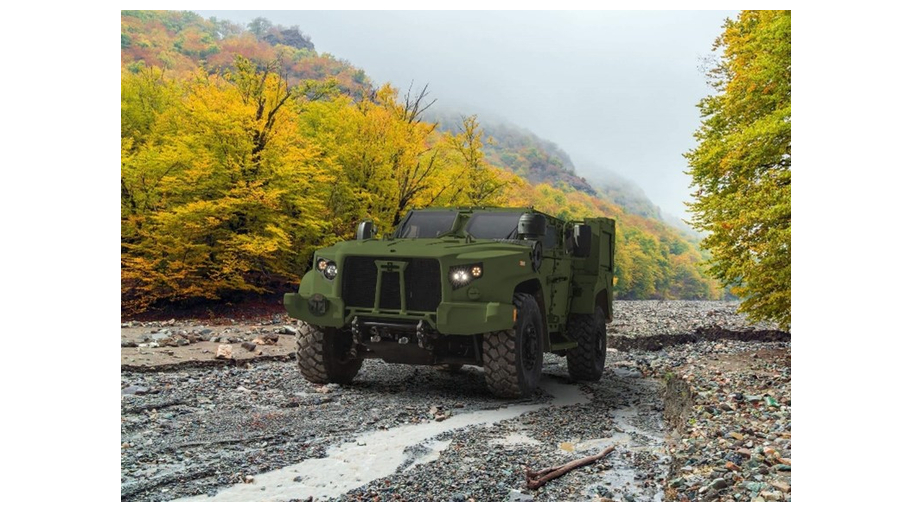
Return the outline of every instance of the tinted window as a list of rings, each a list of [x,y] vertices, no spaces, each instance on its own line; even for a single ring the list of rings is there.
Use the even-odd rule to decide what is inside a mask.
[[[452,229],[457,212],[451,211],[413,211],[399,227],[396,233],[396,238],[434,238]]]
[[[502,211],[496,212],[480,211],[473,214],[466,226],[466,231],[477,239],[501,239],[514,237],[517,233],[518,221],[523,212],[508,211],[506,212]]]
[[[548,223],[546,227],[546,231],[544,239],[543,244],[544,249],[551,249],[557,246],[558,239],[556,227]]]

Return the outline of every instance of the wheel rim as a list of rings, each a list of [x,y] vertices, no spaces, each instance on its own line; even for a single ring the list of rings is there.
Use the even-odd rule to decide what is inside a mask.
[[[536,368],[539,341],[537,331],[533,324],[529,322],[522,331],[522,365],[525,371],[532,371]]]

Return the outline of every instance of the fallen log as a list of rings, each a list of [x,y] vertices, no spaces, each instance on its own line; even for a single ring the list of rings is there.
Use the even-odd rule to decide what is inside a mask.
[[[539,488],[549,481],[559,477],[579,467],[585,466],[605,456],[615,450],[615,445],[606,448],[597,454],[572,461],[563,465],[550,467],[539,471],[534,471],[529,468],[526,471],[526,482],[528,490],[534,490]]]

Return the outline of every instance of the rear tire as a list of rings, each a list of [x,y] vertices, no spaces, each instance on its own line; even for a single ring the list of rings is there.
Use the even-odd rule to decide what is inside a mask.
[[[296,356],[298,368],[306,380],[318,384],[336,383],[341,384],[348,384],[354,379],[362,365],[362,358],[351,357],[349,352],[352,341],[345,343],[340,340],[340,332],[334,328],[320,328],[304,323],[297,328],[296,339]]]
[[[544,332],[540,311],[537,303],[533,296],[523,293],[516,293],[513,299],[513,303],[517,309],[517,319],[512,329],[488,333],[484,335],[482,358],[486,383],[489,390],[496,396],[507,398],[525,397],[530,395],[538,385],[542,369]]]
[[[603,310],[598,306],[593,314],[576,314],[571,316],[567,324],[567,329],[569,337],[578,343],[577,347],[568,350],[566,354],[569,373],[572,379],[580,381],[600,381],[604,370],[606,347],[606,320]]]

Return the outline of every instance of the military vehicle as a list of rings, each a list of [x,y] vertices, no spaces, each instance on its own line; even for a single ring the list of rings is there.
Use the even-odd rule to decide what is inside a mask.
[[[570,223],[527,208],[491,208],[472,207],[423,209],[410,211],[392,234],[378,239],[372,221],[359,224],[356,239],[315,251],[312,270],[303,275],[298,292],[285,294],[284,303],[290,317],[301,320],[297,335],[296,361],[304,378],[315,383],[351,383],[366,358],[379,358],[387,362],[418,365],[482,366],[489,391],[501,397],[529,396],[539,383],[544,351],[566,356],[570,376],[575,380],[598,381],[603,373],[606,347],[606,323],[612,321],[615,224],[611,218],[590,218]]]

